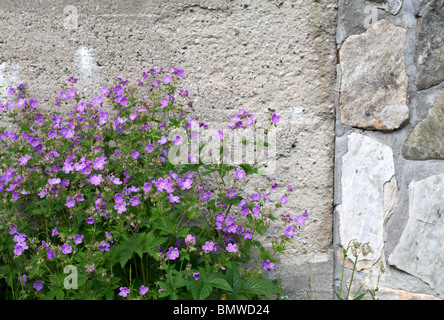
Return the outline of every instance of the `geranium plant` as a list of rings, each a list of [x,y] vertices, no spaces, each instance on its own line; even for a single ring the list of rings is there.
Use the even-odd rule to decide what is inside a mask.
[[[274,190],[277,186],[273,179],[263,174],[256,162],[233,164],[228,161],[226,144],[211,154],[213,162],[204,160],[205,144],[199,140],[203,132],[211,129],[197,117],[189,92],[179,87],[184,70],[171,68],[146,71],[135,85],[119,78],[89,101],[76,90],[77,79],[71,77],[51,104],[42,107],[38,101],[29,97],[23,84],[8,91],[11,101],[0,105],[2,114],[14,118],[20,129],[16,132],[1,129],[0,134],[0,274],[2,299],[264,299],[276,297],[280,285],[265,274],[274,268],[278,258],[308,215],[292,216],[283,210],[292,186],[286,186],[284,193],[276,202],[265,192],[271,185]],[[240,109],[229,121],[233,124],[226,130],[216,130],[215,138],[222,143],[238,131],[256,127],[256,117]],[[283,222],[282,232],[272,241],[270,249],[266,249],[260,240],[272,221]],[[242,189],[250,178],[259,175],[265,183],[250,194]],[[268,131],[278,124],[279,116],[275,114],[269,116]],[[252,141],[256,149],[267,148],[267,141]],[[199,141],[198,147],[186,153],[193,141]],[[72,108],[70,113],[64,115],[62,107]],[[183,161],[174,160],[179,150]]]

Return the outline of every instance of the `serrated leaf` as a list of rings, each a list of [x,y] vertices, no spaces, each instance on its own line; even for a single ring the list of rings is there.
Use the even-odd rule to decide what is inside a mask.
[[[242,282],[239,271],[236,264],[232,263],[231,267],[227,269],[225,276],[226,281],[228,282],[231,287],[233,292],[236,292],[240,290],[242,285]]]
[[[213,287],[224,290],[228,291],[233,292],[233,288],[231,286],[223,277],[216,274],[211,274],[207,277],[206,282],[208,283]]]
[[[121,251],[120,252],[120,256],[119,261],[121,265],[122,268],[124,268],[124,267],[128,261],[132,257],[133,251],[129,249],[125,249]]]
[[[191,291],[193,296],[195,300],[204,300],[211,294],[212,288],[208,283],[200,282],[202,281],[197,281],[192,287]]]

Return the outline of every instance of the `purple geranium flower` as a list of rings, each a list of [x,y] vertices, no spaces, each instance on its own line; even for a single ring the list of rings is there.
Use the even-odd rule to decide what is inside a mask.
[[[72,247],[68,245],[70,244],[66,243],[62,246],[62,251],[64,254],[68,254],[72,252]]]
[[[70,208],[74,206],[75,205],[75,201],[74,198],[70,198],[66,200],[66,204],[68,208]]]
[[[126,211],[126,202],[122,202],[117,204],[114,206],[115,211],[116,209],[119,215],[121,213],[125,211]]]
[[[33,287],[38,291],[39,291],[43,288],[43,284],[42,281],[39,280],[35,281],[35,282]]]
[[[131,153],[131,157],[135,159],[137,159],[139,155],[139,152],[135,151],[137,150],[132,150]]]
[[[149,154],[150,153],[154,151],[154,145],[150,144],[148,144],[146,148],[146,150]]]
[[[206,252],[204,253],[208,253],[212,251],[213,251],[214,247],[214,243],[209,241],[207,241],[203,247],[202,245],[202,249]]]
[[[274,270],[274,263],[271,263],[269,259],[267,260],[262,262],[262,268],[265,270]]]
[[[120,291],[119,296],[126,297],[127,297],[128,294],[130,294],[130,289],[129,289],[126,287],[120,287],[119,289]]]
[[[131,205],[134,207],[138,205],[139,203],[139,198],[137,196],[133,196],[130,200]]]
[[[241,180],[244,180],[246,175],[245,171],[240,168],[238,168],[235,172],[236,177]]]
[[[19,158],[19,165],[26,165],[27,163],[31,158],[27,153],[26,155],[23,155],[25,156]]]
[[[143,285],[139,288],[139,292],[141,295],[145,295],[149,289],[149,288]]]
[[[275,113],[273,113],[271,117],[271,121],[276,124],[279,122],[280,116]]]
[[[174,260],[179,257],[179,253],[178,248],[170,247],[168,253],[167,251],[167,256],[171,259],[169,260]]]
[[[77,235],[73,238],[75,239],[73,240],[75,244],[81,244],[83,240],[83,235]]]
[[[190,245],[195,245],[196,243],[195,237],[190,234],[189,233],[185,239],[185,242],[186,244],[192,246]]]

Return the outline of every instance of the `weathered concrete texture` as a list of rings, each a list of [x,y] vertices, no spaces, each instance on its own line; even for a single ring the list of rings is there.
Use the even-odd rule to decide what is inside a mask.
[[[404,58],[404,47],[406,39],[406,29],[396,26],[384,20],[380,20],[376,23],[363,34],[350,36],[344,42],[340,50],[340,58],[342,75],[339,102],[341,124],[365,129],[391,131],[399,128],[409,119],[408,96],[407,92],[408,80]]]
[[[444,159],[444,88],[439,94],[432,108],[428,112],[427,117],[417,125],[403,146],[403,155],[406,159],[413,160]]]
[[[420,16],[417,21],[416,32],[417,41],[416,50],[416,61],[417,71],[416,84],[418,90],[422,90],[438,84],[444,81],[444,0],[431,0],[424,6],[419,14]]]
[[[407,224],[397,246],[389,257],[389,263],[404,271],[420,278],[441,294],[444,294],[444,248],[444,208],[444,174],[429,177],[420,181],[412,181],[409,186],[409,219]]]
[[[5,70],[12,70],[18,65],[20,81],[24,82],[32,96],[38,99],[43,107],[49,107],[51,101],[43,104],[43,98],[57,97],[61,85],[71,76],[79,78],[79,90],[87,90],[87,95],[97,94],[104,85],[111,85],[116,76],[136,82],[143,72],[152,68],[173,66],[184,69],[186,76],[182,87],[189,91],[202,120],[211,119],[213,110],[232,111],[242,108],[253,114],[281,114],[279,142],[277,149],[276,177],[281,185],[291,184],[295,190],[294,198],[288,205],[288,212],[295,215],[308,208],[310,219],[299,235],[305,244],[296,240],[289,252],[292,258],[280,266],[287,289],[293,285],[293,279],[288,275],[294,263],[312,251],[327,252],[331,246],[334,142],[334,93],[336,55],[335,34],[337,22],[336,0],[293,0],[289,1],[241,0],[124,1],[23,1],[3,0],[0,9],[0,63],[5,63]],[[16,81],[4,80],[6,86],[17,85]],[[325,290],[331,290],[331,283],[325,283]],[[72,107],[68,105],[62,108],[67,111]],[[315,269],[313,262],[309,268]]]
[[[373,139],[357,133],[351,133],[348,137],[348,151],[342,158],[342,173],[341,178],[342,202],[337,208],[339,216],[339,230],[342,248],[346,248],[350,240],[356,240],[362,243],[369,243],[373,250],[368,256],[359,256],[357,270],[370,267],[382,256],[384,244],[384,223],[393,211],[397,204],[397,185],[394,177],[395,173],[393,158],[393,153],[390,147],[384,145]]]

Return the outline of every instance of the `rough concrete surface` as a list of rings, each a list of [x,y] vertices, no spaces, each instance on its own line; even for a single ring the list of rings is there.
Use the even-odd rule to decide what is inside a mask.
[[[312,296],[328,300],[333,297],[332,288],[333,269],[331,259],[334,138],[334,87],[336,75],[336,29],[337,6],[334,0],[299,0],[285,1],[263,0],[221,0],[205,1],[195,0],[167,1],[98,1],[26,1],[2,0],[0,7],[0,85],[11,87],[23,82],[32,96],[43,103],[43,98],[55,98],[62,84],[71,76],[79,78],[79,87],[89,96],[99,91],[102,86],[112,83],[116,76],[134,81],[142,76],[142,72],[153,68],[173,66],[184,69],[187,75],[184,84],[194,99],[196,108],[207,118],[211,118],[212,110],[234,111],[242,107],[249,112],[270,115],[272,111],[282,115],[281,130],[278,136],[276,176],[281,185],[291,184],[295,191],[287,207],[291,215],[300,214],[307,208],[311,217],[300,231],[279,268],[290,299],[303,299],[304,285],[308,285],[307,269],[324,280],[312,278],[315,292]]]

